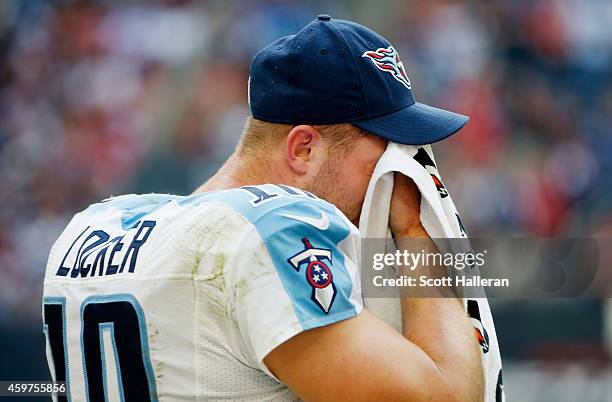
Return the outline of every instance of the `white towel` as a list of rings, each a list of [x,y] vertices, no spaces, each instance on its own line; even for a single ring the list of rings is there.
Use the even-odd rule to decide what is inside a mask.
[[[420,218],[424,228],[435,243],[441,253],[470,251],[469,241],[461,242],[450,242],[444,239],[455,238],[467,238],[466,233],[451,197],[440,178],[430,145],[420,146],[402,145],[390,142],[374,170],[366,195],[361,214],[359,227],[362,238],[376,239],[389,238],[391,234],[388,225],[391,196],[393,188],[394,172],[400,172],[413,180],[420,191],[422,196]],[[483,291],[481,298],[463,300],[472,322],[481,335],[482,362],[485,376],[485,402],[500,402],[504,400],[503,385],[501,370],[501,360],[497,338],[489,305]],[[398,293],[396,298],[365,298],[365,304],[368,310],[401,332],[401,313]],[[394,250],[377,250],[377,252],[389,252]]]

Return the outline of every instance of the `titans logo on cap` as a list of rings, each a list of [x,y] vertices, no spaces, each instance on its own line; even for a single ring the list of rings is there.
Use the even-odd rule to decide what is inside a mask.
[[[387,48],[379,48],[374,51],[367,51],[362,54],[362,57],[369,58],[378,69],[391,74],[398,81],[404,85],[407,89],[411,89],[411,83],[406,73],[402,62],[397,51],[391,45]]]

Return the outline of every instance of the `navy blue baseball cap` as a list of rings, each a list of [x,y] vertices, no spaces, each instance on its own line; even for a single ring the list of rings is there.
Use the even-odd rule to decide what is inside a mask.
[[[411,83],[396,50],[387,40],[368,28],[350,21],[334,19],[327,15],[320,15],[295,35],[286,36],[274,42],[256,54],[250,66],[249,89],[249,105],[254,118],[269,122],[289,124],[327,124],[350,123],[371,133],[397,143],[417,145],[429,144],[443,139],[462,129],[469,117],[416,102],[411,91]]]

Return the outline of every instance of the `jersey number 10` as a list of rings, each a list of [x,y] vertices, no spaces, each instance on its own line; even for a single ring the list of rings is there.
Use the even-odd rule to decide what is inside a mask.
[[[105,350],[105,332],[113,349],[110,355],[114,357],[117,379],[119,396],[122,401],[157,401],[157,395],[155,382],[148,349],[148,338],[144,313],[137,300],[128,293],[108,296],[93,296],[85,299],[80,308],[80,340],[86,397],[89,402],[103,402],[109,400],[109,395],[106,358],[109,354]],[[67,343],[66,312],[66,299],[49,297],[44,299],[44,331],[48,336],[55,382],[66,381],[66,396],[57,397],[60,402],[70,400],[70,385],[69,346],[74,343]]]

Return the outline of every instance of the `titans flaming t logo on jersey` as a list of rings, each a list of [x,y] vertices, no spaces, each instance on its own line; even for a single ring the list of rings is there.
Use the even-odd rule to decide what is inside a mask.
[[[404,85],[407,89],[411,89],[411,83],[406,73],[402,62],[397,51],[392,45],[387,48],[379,48],[375,51],[367,51],[363,53],[362,57],[369,58],[377,68],[392,75],[395,79]]]
[[[331,251],[326,249],[319,249],[312,246],[308,238],[303,238],[302,241],[305,245],[305,249],[289,259],[288,260],[295,270],[299,272],[301,264],[308,263],[306,270],[306,278],[308,282],[312,287],[312,292],[311,299],[316,304],[327,314],[331,307],[336,294],[336,288],[333,282],[333,276],[331,270],[322,260],[326,259],[331,262]]]

